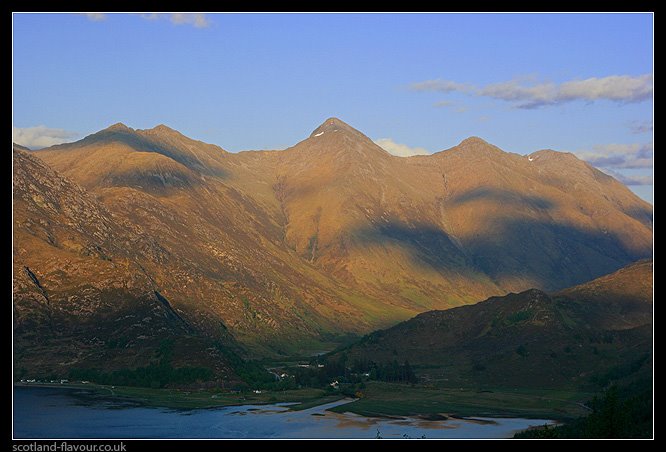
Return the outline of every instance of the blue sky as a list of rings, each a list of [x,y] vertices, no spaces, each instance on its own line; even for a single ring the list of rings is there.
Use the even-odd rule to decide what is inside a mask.
[[[13,111],[14,141],[36,147],[77,139],[120,121],[133,128],[150,128],[162,122],[195,139],[217,144],[230,151],[285,148],[303,139],[326,118],[336,115],[396,154],[435,152],[452,146],[469,136],[479,136],[507,151],[527,154],[545,148],[573,152],[624,181],[640,196],[652,203],[653,145],[653,17],[649,14],[268,14],[138,15],[14,14],[13,19]]]

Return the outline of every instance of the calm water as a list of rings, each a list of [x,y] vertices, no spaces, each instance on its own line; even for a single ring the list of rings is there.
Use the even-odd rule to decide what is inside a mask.
[[[95,401],[93,405],[86,403],[79,390],[63,388],[14,388],[14,438],[44,438],[375,438],[378,431],[383,438],[420,437],[433,438],[492,438],[511,437],[515,431],[550,422],[545,420],[507,418],[467,420],[426,421],[415,418],[406,418],[402,420],[369,418],[352,414],[327,413],[326,409],[347,402],[340,401],[297,412],[291,412],[283,405],[250,405],[188,411],[128,406],[124,406],[112,401],[105,402]]]

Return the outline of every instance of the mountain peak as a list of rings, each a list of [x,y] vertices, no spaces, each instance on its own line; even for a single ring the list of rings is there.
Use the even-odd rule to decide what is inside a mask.
[[[110,126],[103,130],[110,131],[122,131],[127,132],[132,131],[134,130],[130,128],[121,122],[119,122]]]
[[[530,162],[544,165],[548,165],[551,167],[561,168],[565,167],[572,168],[576,167],[579,168],[594,168],[586,162],[570,152],[563,152],[550,149],[544,149],[526,155]]]
[[[120,122],[119,122],[86,136],[83,138],[71,144],[75,146],[79,146],[88,145],[92,143],[107,142],[115,141],[119,140],[123,141],[136,139],[137,135],[136,130],[131,128]],[[60,148],[68,146],[68,143],[67,143],[53,145],[52,148]]]
[[[159,124],[152,129],[151,130],[159,132],[177,132],[176,130],[169,127],[163,124]]]
[[[312,152],[316,155],[326,154],[346,161],[347,157],[354,156],[366,159],[371,156],[382,159],[390,156],[390,154],[375,143],[368,137],[358,130],[339,119],[334,117],[330,117],[323,122],[310,134],[308,138],[297,144],[295,148],[308,152]]]
[[[336,117],[328,117],[330,118],[326,119],[322,125],[326,124],[330,124],[340,126],[345,126],[349,127],[350,126],[343,121]]]
[[[169,127],[163,124],[159,124],[151,129],[147,129],[142,131],[143,133],[151,135],[159,135],[163,136],[168,135],[181,135],[181,133],[176,130]]]
[[[455,146],[442,152],[449,156],[451,152],[458,154],[470,156],[486,157],[505,153],[501,149],[496,146],[491,144],[479,137],[475,136],[468,137]]]
[[[580,160],[576,155],[570,152],[565,152],[557,151],[550,149],[545,149],[537,151],[529,155],[534,159],[539,158],[542,160],[552,159],[565,160]]]
[[[482,145],[485,145],[492,146],[492,145],[483,139],[477,136],[472,136],[463,140],[459,145],[460,146]]]
[[[347,132],[356,135],[364,137],[366,136],[346,123],[339,119],[334,117],[331,117],[327,119],[318,127],[311,133],[310,137],[319,137],[325,133],[342,132]]]

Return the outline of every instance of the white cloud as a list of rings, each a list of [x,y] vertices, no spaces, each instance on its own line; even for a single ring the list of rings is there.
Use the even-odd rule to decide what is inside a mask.
[[[653,78],[651,74],[645,74],[637,77],[623,75],[625,76],[611,76],[600,78],[593,78],[563,83],[560,87],[557,98],[564,101],[577,99],[592,100],[604,99],[621,102],[638,102],[652,98],[653,88]]]
[[[479,89],[476,93],[480,96],[493,98],[516,103],[518,107],[525,108],[531,108],[538,106],[554,103],[554,100],[557,96],[557,86],[551,83],[547,83],[530,86],[523,86],[516,80],[493,84]]]
[[[457,104],[451,101],[445,100],[441,101],[439,101],[434,104],[435,107],[444,108],[452,108],[455,112],[460,113],[468,112],[469,108],[463,105]]]
[[[49,128],[45,126],[38,126],[34,127],[29,127],[25,128],[13,127],[13,142],[32,149],[38,149],[70,141],[79,136],[78,133],[55,128]]]
[[[437,79],[435,80],[429,80],[412,84],[411,89],[418,91],[435,91],[447,93],[450,92],[466,92],[475,89],[472,85],[460,83],[448,80]]]
[[[653,167],[653,142],[643,144],[638,143],[624,144],[603,144],[592,146],[591,150],[582,150],[572,152],[580,158],[588,162],[607,174],[612,176],[626,185],[653,185],[653,175],[647,174]]]
[[[91,21],[102,21],[106,19],[106,14],[104,13],[86,13],[85,16]]]
[[[149,14],[142,14],[141,17],[147,20],[157,20],[162,18],[167,19],[172,23],[176,25],[190,25],[196,28],[206,28],[210,26],[211,22],[205,13],[173,13],[167,14],[151,13]]]
[[[602,168],[629,169],[653,168],[653,143],[641,144],[636,143],[630,144],[610,144],[596,145],[590,150],[575,151],[574,153],[580,158],[595,166]]]
[[[578,100],[593,102],[599,100],[605,100],[622,103],[640,102],[650,99],[653,93],[653,77],[650,73],[638,76],[615,75],[599,78],[590,78],[583,80],[573,80],[558,84],[550,82],[542,83],[528,83],[526,78],[511,80],[482,86],[478,86],[447,80],[431,80],[412,84],[411,89],[418,91],[431,91],[447,93],[460,92],[482,97],[487,97],[509,102],[518,108],[535,108],[548,105],[555,105]]]
[[[417,155],[427,155],[431,153],[424,148],[416,147],[411,147],[407,145],[394,142],[391,138],[384,138],[380,139],[374,140],[375,143],[391,154],[396,156],[405,157]]]
[[[170,17],[171,22],[177,25],[185,24],[192,25],[197,28],[206,28],[211,24],[205,14],[199,13],[192,14],[171,14]]]
[[[159,19],[162,15],[163,16],[162,14],[152,13],[143,13],[145,14],[141,14],[140,17],[146,20],[150,20],[150,21]]]
[[[145,13],[138,16],[146,20],[153,21],[161,19],[168,20],[175,25],[189,25],[198,28],[208,28],[212,23],[207,15],[203,13]],[[86,13],[84,14],[89,20],[97,22],[105,20],[107,17],[107,13]]]
[[[634,121],[629,124],[630,131],[634,134],[640,134],[649,133],[653,132],[653,121],[651,120],[649,121]]]

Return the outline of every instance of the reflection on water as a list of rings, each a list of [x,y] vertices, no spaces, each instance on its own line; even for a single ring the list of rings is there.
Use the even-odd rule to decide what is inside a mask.
[[[114,401],[83,403],[76,390],[63,388],[17,387],[14,391],[14,438],[42,438],[377,438],[492,438],[511,437],[515,431],[550,422],[546,420],[502,418],[427,420],[419,418],[369,418],[349,413],[341,414],[325,411],[329,408],[349,402],[345,400],[330,403],[300,411],[288,411],[287,404],[235,406],[211,409],[181,410],[142,407],[125,403],[121,405]]]

